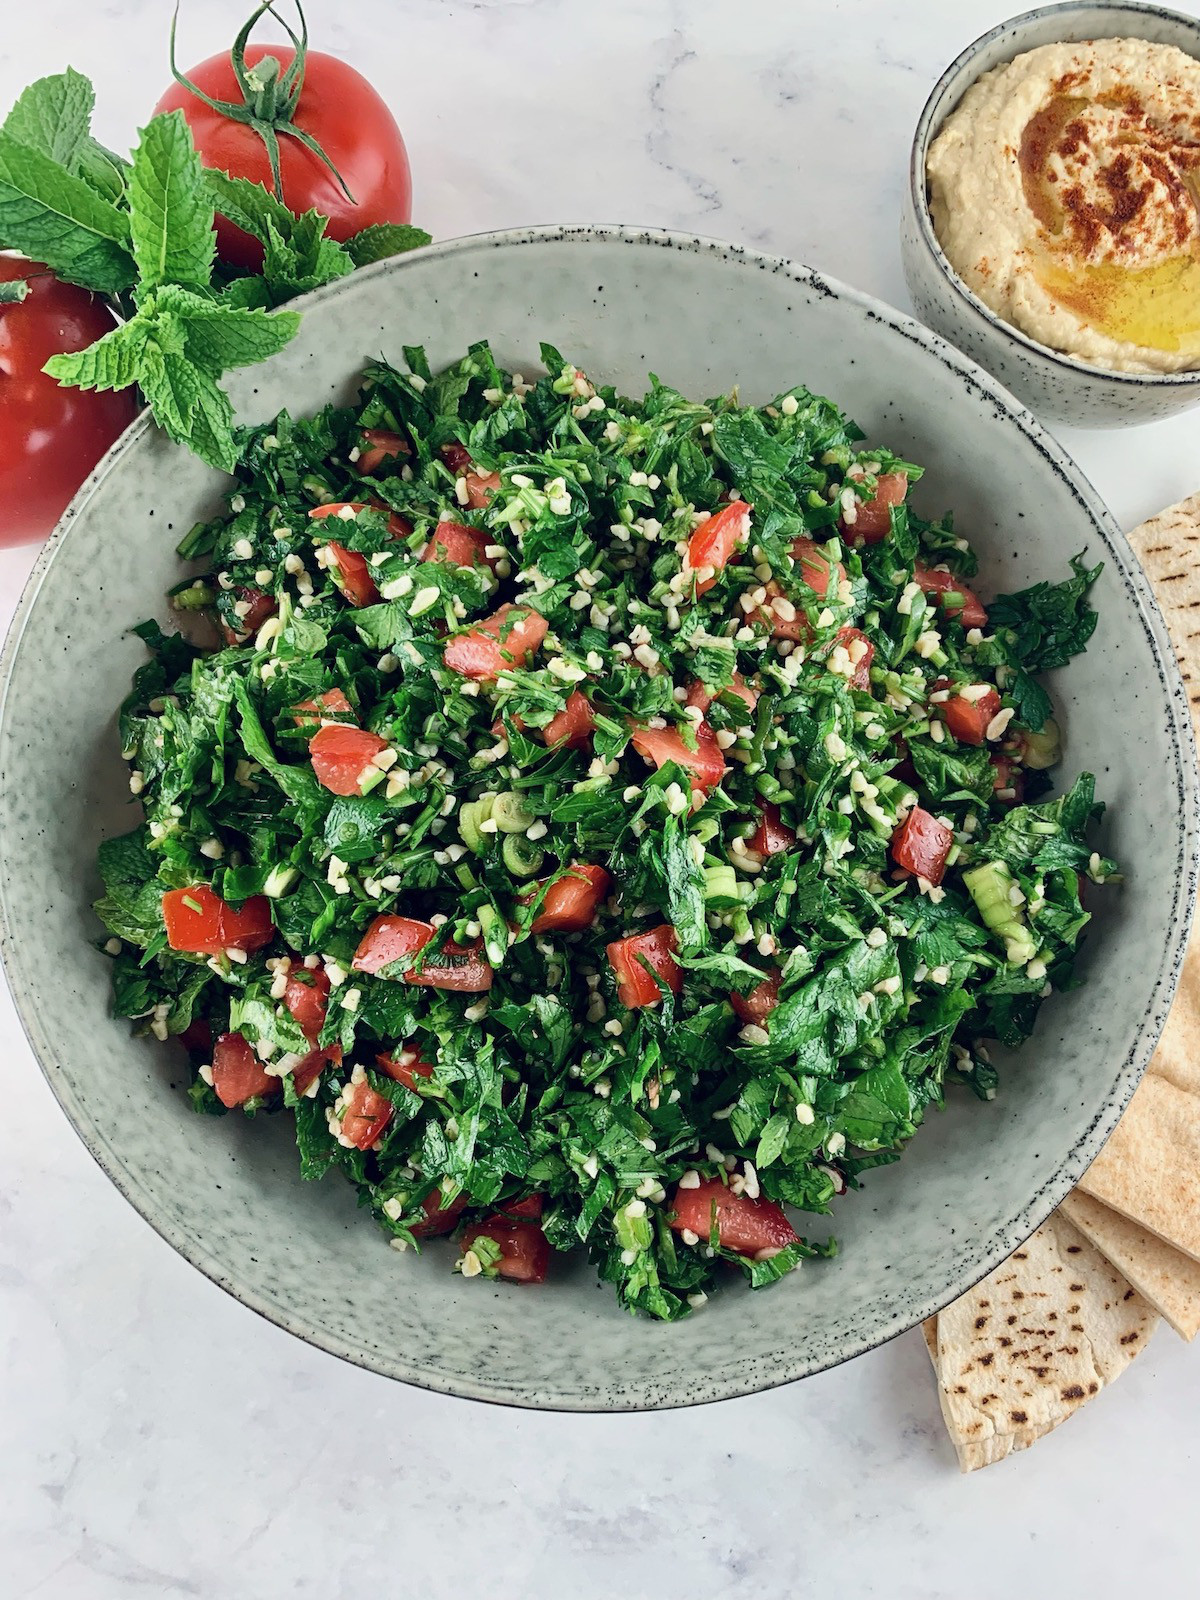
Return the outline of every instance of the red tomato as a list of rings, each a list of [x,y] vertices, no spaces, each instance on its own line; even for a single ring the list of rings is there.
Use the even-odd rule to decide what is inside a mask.
[[[756,987],[744,995],[734,992],[729,993],[730,1002],[736,1014],[744,1023],[762,1026],[777,1005],[781,974],[777,969],[771,971]]]
[[[940,884],[944,874],[946,859],[953,842],[953,832],[930,813],[919,807],[914,807],[893,832],[890,846],[891,854],[897,865],[935,885]]]
[[[500,1213],[508,1219],[541,1220],[544,1208],[544,1197],[540,1194],[532,1194],[521,1199],[502,1203],[499,1207]]]
[[[546,619],[538,613],[527,608],[504,604],[492,615],[451,639],[443,650],[443,660],[448,667],[471,679],[483,681],[493,681],[506,666],[527,666],[544,639],[548,626]]]
[[[595,725],[591,704],[580,690],[573,690],[568,697],[563,710],[552,717],[542,730],[542,736],[547,746],[564,745],[568,748],[579,748],[587,745]]]
[[[302,87],[291,123],[317,143],[342,181],[309,148],[283,130],[278,137],[282,192],[278,197],[295,213],[314,209],[328,219],[327,236],[342,242],[367,227],[383,223],[407,223],[411,218],[411,178],[406,148],[399,129],[385,102],[362,75],[337,57],[310,50],[306,52]],[[188,123],[203,165],[276,189],[264,140],[252,127],[213,109],[182,83],[173,83],[155,106],[154,115],[180,109]],[[228,53],[219,53],[203,61],[184,76],[211,100],[242,105],[244,99]],[[224,218],[217,217],[218,256],[226,265],[251,271],[261,269],[263,251],[258,242]],[[268,54],[280,63],[281,77],[294,61],[294,48],[281,44],[246,46],[245,65],[251,69]]]
[[[289,974],[284,997],[285,1006],[308,1040],[315,1043],[326,1019],[331,982],[323,968],[310,969],[300,968]]]
[[[388,514],[388,533],[397,538],[409,536],[412,532],[412,525],[407,519],[378,501],[371,502],[331,502],[314,508],[309,511],[310,520],[322,521],[331,516],[348,521],[353,519],[342,518],[340,514],[347,509],[357,513],[366,509]]]
[[[270,943],[274,933],[269,900],[261,895],[251,897],[236,911],[206,885],[168,890],[163,896],[162,909],[168,942],[172,949],[192,953],[215,954],[230,948],[254,951]]]
[[[353,969],[372,973],[421,950],[435,937],[437,931],[432,924],[392,914],[375,917],[354,954]],[[465,992],[480,992],[491,988],[494,972],[481,954],[482,939],[465,946],[449,943],[438,954],[437,958],[425,963],[420,973],[413,968],[404,974],[405,981]]]
[[[481,1223],[471,1225],[465,1230],[462,1243],[465,1253],[479,1237],[486,1237],[500,1246],[501,1254],[495,1265],[495,1269],[502,1278],[518,1282],[543,1283],[547,1276],[551,1254],[549,1242],[536,1222],[520,1220],[514,1221],[503,1215],[496,1215]]]
[[[796,844],[796,836],[793,830],[782,823],[780,808],[773,803],[764,801],[761,808],[759,823],[748,841],[748,848],[765,857],[791,849]]]
[[[727,504],[695,529],[689,540],[686,565],[694,571],[712,567],[714,575],[696,582],[695,592],[702,595],[716,583],[715,573],[721,571],[740,546],[744,546],[749,537],[751,524],[751,507],[740,499]]]
[[[959,692],[939,706],[946,725],[957,740],[975,746],[985,743],[987,727],[1001,708],[999,694],[988,685],[985,693],[974,699]]]
[[[342,1138],[358,1150],[368,1150],[377,1142],[391,1122],[394,1110],[392,1103],[372,1087],[364,1075],[358,1082],[352,1081],[347,1085],[341,1123]]]
[[[101,298],[84,289],[58,282],[44,266],[17,256],[0,255],[0,283],[27,278],[29,291],[20,303],[0,305],[0,508],[0,547],[46,539],[85,477],[138,412],[136,391],[92,392],[61,386],[41,369],[53,355],[81,351],[112,330],[117,321]]]
[[[292,710],[294,721],[300,726],[312,725],[314,722],[323,723],[329,718],[335,719],[343,717],[353,718],[354,714],[353,708],[341,688],[333,688],[310,700],[298,703]]]
[[[697,706],[703,713],[707,712],[716,696],[701,680],[695,680],[689,687],[685,704],[692,706]],[[729,688],[721,692],[734,694],[741,698],[752,712],[755,709],[759,692],[747,684],[742,674],[735,671],[733,681]]]
[[[848,626],[840,629],[836,637],[836,643],[843,645],[850,653],[857,642],[865,646],[854,666],[854,670],[848,680],[851,688],[864,691],[870,688],[870,669],[874,654],[874,645],[861,630]]]
[[[1012,757],[1001,753],[994,753],[990,759],[995,773],[993,791],[998,800],[1006,804],[1022,804],[1024,797],[1024,771]]]
[[[547,891],[540,911],[532,923],[532,933],[581,931],[592,926],[598,908],[609,892],[612,880],[607,870],[597,865],[573,864],[567,874],[553,883]]]
[[[333,1046],[326,1050],[316,1049],[311,1051],[300,1060],[292,1070],[292,1081],[295,1094],[303,1098],[327,1064],[340,1065],[342,1060],[342,1051],[340,1046]]]
[[[437,931],[430,923],[393,914],[376,916],[367,929],[356,950],[352,965],[354,970],[373,974],[406,956],[414,955],[433,939]]]
[[[494,472],[482,473],[475,469],[469,452],[461,444],[453,443],[442,447],[442,455],[447,464],[456,475],[464,478],[468,505],[473,509],[483,509],[488,505],[493,495],[501,486],[500,474]]]
[[[959,621],[964,628],[984,627],[988,620],[987,612],[973,589],[952,573],[936,568],[927,568],[917,565],[914,571],[914,580],[927,597],[934,599],[944,614]]]
[[[494,571],[498,558],[489,558],[484,552],[493,542],[484,531],[466,525],[447,521],[438,522],[433,534],[422,551],[421,561],[443,560],[461,567],[486,565]]]
[[[415,1092],[415,1077],[431,1078],[434,1070],[433,1066],[421,1059],[418,1050],[413,1046],[405,1045],[395,1058],[384,1053],[376,1056],[376,1065],[378,1070],[394,1080],[401,1083],[411,1091]]]
[[[239,587],[234,591],[237,601],[246,603],[248,608],[245,614],[239,618],[236,628],[222,621],[221,630],[227,644],[234,645],[243,642],[260,627],[276,610],[276,602],[272,596],[255,587]]]
[[[362,433],[363,444],[359,448],[359,453],[356,464],[358,471],[365,476],[378,475],[382,467],[394,468],[400,459],[411,454],[409,443],[401,434],[379,429],[364,429]]]
[[[212,1086],[222,1104],[229,1108],[243,1105],[251,1098],[278,1091],[281,1086],[279,1080],[266,1073],[263,1063],[241,1033],[225,1033],[217,1039],[214,1048],[212,1066]]]
[[[617,979],[618,996],[622,1004],[630,1008],[658,1004],[662,998],[660,989],[643,964],[643,959],[674,993],[679,993],[682,986],[682,970],[673,959],[677,944],[675,930],[671,924],[662,924],[637,935],[628,936],[610,943],[606,947],[607,958]]]
[[[694,789],[706,794],[719,784],[726,769],[726,762],[714,731],[707,722],[692,725],[697,748],[689,748],[678,728],[669,726],[660,729],[633,724],[631,741],[635,749],[658,768],[673,760],[688,772]]]
[[[413,1225],[410,1231],[418,1239],[445,1235],[452,1231],[459,1216],[467,1204],[467,1196],[462,1192],[446,1207],[441,1206],[441,1189],[434,1189],[423,1203],[424,1220]]]
[[[362,793],[362,780],[375,770],[372,758],[388,747],[385,741],[374,733],[342,723],[325,723],[309,742],[309,751],[313,769],[318,781],[326,788],[339,795],[353,795]]]
[[[840,522],[840,530],[850,543],[875,544],[883,541],[891,531],[890,507],[903,503],[908,489],[908,479],[906,473],[898,472],[879,475],[874,495],[867,500],[858,500],[854,522],[849,524],[843,516]]]
[[[698,1187],[687,1189],[678,1186],[671,1202],[675,1214],[670,1227],[677,1232],[690,1231],[703,1242],[720,1246],[737,1254],[754,1257],[764,1250],[775,1252],[797,1242],[798,1237],[781,1208],[765,1198],[752,1199],[745,1194],[735,1195],[720,1178],[702,1179]]]

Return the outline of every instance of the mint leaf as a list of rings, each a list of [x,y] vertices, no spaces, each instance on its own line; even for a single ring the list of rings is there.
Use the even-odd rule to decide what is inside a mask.
[[[0,305],[20,303],[28,294],[29,286],[24,279],[0,281]]]
[[[0,244],[43,262],[60,278],[103,293],[117,293],[133,284],[136,275],[135,264],[127,248],[129,229],[127,218],[115,205],[97,193],[81,178],[67,171],[43,153],[18,143],[11,135],[0,130]]]
[[[345,248],[356,268],[427,245],[431,242],[431,235],[418,227],[408,224],[377,224],[363,230],[346,242]]]
[[[181,111],[153,118],[141,133],[129,179],[132,247],[140,274],[140,294],[167,282],[208,288],[215,252],[212,203],[191,135]]]
[[[93,86],[86,77],[69,68],[65,72],[40,79],[28,86],[17,99],[2,126],[2,131],[17,143],[42,154],[58,165],[78,174],[78,158],[89,134],[94,98]]]
[[[136,317],[129,322],[121,325],[82,351],[56,355],[47,362],[44,370],[62,384],[92,390],[122,389],[140,380],[144,355],[150,332],[148,319]]]
[[[300,320],[298,314],[285,312],[270,314],[260,309],[243,309],[205,299],[179,286],[165,285],[155,297],[155,308],[171,315],[181,327],[186,355],[197,367],[215,378],[231,368],[253,364],[278,352],[295,336]]]

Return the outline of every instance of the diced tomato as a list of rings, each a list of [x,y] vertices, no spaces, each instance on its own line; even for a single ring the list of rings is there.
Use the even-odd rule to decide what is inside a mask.
[[[309,742],[309,753],[315,775],[320,783],[335,794],[353,795],[362,793],[362,781],[373,769],[373,758],[387,748],[386,741],[370,731],[340,723],[325,723]]]
[[[238,620],[236,627],[222,621],[221,630],[227,644],[233,645],[242,642],[257,631],[276,610],[275,597],[259,589],[251,587],[238,587],[234,592],[237,602],[247,604],[248,610]]]
[[[236,911],[205,884],[166,891],[163,897],[162,908],[168,943],[172,949],[191,953],[216,954],[225,949],[257,950],[270,942],[274,935],[269,899],[261,895],[251,897]]]
[[[374,974],[407,956],[414,955],[435,937],[436,930],[431,923],[393,914],[376,916],[371,922],[357,948],[352,962],[353,970]]]
[[[914,580],[927,597],[934,599],[944,614],[959,621],[964,628],[983,628],[988,622],[987,612],[975,592],[956,575],[938,568],[927,568],[917,565],[914,571]]]
[[[751,522],[751,506],[744,501],[736,500],[727,504],[695,529],[689,540],[686,564],[694,571],[711,567],[713,575],[697,581],[695,591],[697,595],[703,594],[716,583],[715,574],[724,568],[739,546],[744,546],[750,534]]]
[[[1024,797],[1024,769],[1011,757],[1002,753],[994,753],[990,758],[994,773],[993,791],[997,799],[1006,804],[1022,804]]]
[[[381,429],[363,429],[362,434],[362,443],[356,465],[359,472],[364,475],[376,475],[382,467],[388,466],[394,469],[400,458],[406,457],[411,454],[408,442],[401,434]]]
[[[893,832],[890,846],[891,854],[897,865],[934,885],[940,884],[944,873],[946,860],[954,839],[953,832],[934,816],[920,807],[914,807]]]
[[[485,565],[494,571],[497,558],[489,558],[485,552],[493,542],[484,531],[466,525],[448,521],[440,521],[420,555],[422,561],[443,561],[462,567]]]
[[[300,726],[310,725],[316,722],[322,722],[328,717],[336,719],[347,718],[353,719],[354,711],[348,699],[340,688],[333,688],[313,699],[298,703],[293,709],[294,721]]]
[[[464,479],[468,504],[473,510],[486,508],[494,493],[502,486],[499,473],[482,473],[476,470],[469,452],[461,444],[453,443],[442,447],[442,457],[454,473]]]
[[[860,629],[848,626],[840,629],[836,637],[837,642],[846,648],[853,658],[855,645],[859,643],[865,646],[854,665],[854,670],[848,680],[850,687],[859,690],[868,690],[870,686],[870,670],[874,655],[874,645]]]
[[[540,1194],[532,1194],[521,1199],[502,1203],[499,1208],[499,1213],[509,1219],[540,1220],[544,1209],[544,1197]]]
[[[280,1081],[266,1072],[263,1063],[242,1033],[225,1033],[215,1041],[212,1065],[212,1086],[222,1104],[229,1108],[243,1105],[252,1098],[280,1090]]]
[[[883,541],[889,534],[891,527],[890,508],[903,502],[907,493],[909,481],[906,474],[897,472],[878,475],[874,494],[868,499],[857,501],[855,519],[851,524],[842,517],[840,525],[841,534],[852,544],[875,544]],[[852,478],[847,484],[853,485]]]
[[[442,1207],[440,1189],[434,1189],[423,1203],[424,1220],[413,1225],[411,1231],[414,1237],[419,1239],[446,1235],[452,1231],[460,1214],[466,1208],[467,1196],[461,1191],[448,1206]]]
[[[778,994],[781,977],[780,970],[774,969],[757,986],[744,995],[736,992],[730,992],[730,1002],[737,1016],[745,1023],[762,1026],[778,1003]]]
[[[315,1043],[325,1022],[331,985],[330,980],[323,968],[310,969],[301,968],[289,973],[284,998],[286,1008],[309,1041]]]
[[[406,974],[406,981],[461,992],[475,993],[489,990],[493,983],[494,971],[483,954],[483,940],[478,938],[463,946],[452,942],[443,946],[436,958],[426,962],[420,970],[414,970]]]
[[[374,918],[354,954],[353,970],[375,973],[407,956],[415,955],[435,937],[437,931],[431,923],[392,914],[385,914]],[[466,992],[478,992],[491,988],[494,971],[481,955],[482,943],[480,938],[465,947],[450,942],[418,973],[414,968],[404,974],[405,981]]]
[[[611,878],[607,870],[597,865],[573,864],[567,874],[551,884],[545,895],[541,909],[532,924],[532,933],[581,931],[592,926],[599,905],[610,892]]]
[[[377,1142],[391,1122],[394,1110],[392,1103],[372,1087],[365,1076],[358,1082],[350,1082],[347,1086],[341,1124],[341,1135],[354,1147],[360,1150],[368,1150]]]
[[[563,710],[552,717],[542,730],[542,736],[547,746],[564,745],[568,748],[579,748],[587,744],[596,724],[590,703],[581,691],[573,690],[568,697]]]
[[[405,1045],[395,1057],[383,1053],[376,1056],[377,1069],[394,1080],[401,1083],[411,1091],[415,1092],[415,1078],[419,1077],[427,1079],[433,1076],[434,1066],[422,1060],[416,1047]]]
[[[532,609],[504,604],[491,616],[476,623],[468,630],[453,637],[442,652],[446,666],[468,678],[481,681],[492,681],[508,666],[526,667],[547,633],[548,624],[545,618]]]
[[[617,980],[618,996],[622,1004],[630,1008],[658,1004],[662,998],[659,987],[645,967],[644,960],[676,995],[682,988],[682,970],[674,959],[677,942],[674,926],[664,923],[639,934],[628,936],[610,943],[606,947],[607,958]]]
[[[677,727],[654,728],[632,723],[632,746],[645,758],[659,768],[672,761],[677,763],[689,773],[692,787],[706,794],[720,783],[726,768],[726,762],[714,731],[706,721],[691,725],[697,748],[690,749]]]
[[[706,714],[716,696],[701,680],[694,680],[689,687],[685,704],[695,706]],[[727,689],[719,692],[734,694],[741,698],[752,712],[756,708],[758,691],[748,685],[740,672],[735,672],[732,683]]]
[[[332,516],[343,520],[340,514],[347,509],[356,514],[364,510],[371,510],[387,514],[388,518],[387,531],[394,537],[408,537],[412,532],[412,525],[406,518],[376,500],[371,502],[333,502],[310,509],[309,515],[310,519],[320,521]]]
[[[953,695],[939,707],[949,731],[962,743],[979,746],[985,742],[987,728],[1001,708],[1000,695],[991,687],[986,685],[986,692],[975,699],[960,692]],[[948,686],[939,681],[939,688]]]
[[[481,1223],[471,1225],[465,1230],[462,1243],[465,1253],[481,1236],[490,1239],[500,1247],[501,1252],[494,1269],[503,1278],[517,1282],[541,1283],[546,1280],[550,1259],[550,1245],[540,1226],[534,1221],[512,1220],[502,1215],[496,1215]]]
[[[691,1231],[703,1242],[716,1244],[739,1255],[755,1257],[765,1250],[777,1251],[797,1242],[798,1237],[781,1208],[766,1198],[753,1199],[745,1194],[735,1195],[720,1178],[702,1179],[698,1187],[687,1189],[678,1186],[670,1204],[675,1214],[670,1227],[677,1232]]]
[[[782,822],[780,809],[776,804],[764,801],[761,806],[759,823],[748,841],[748,848],[765,857],[791,849],[796,843],[796,833]]]
[[[294,1092],[298,1096],[303,1097],[328,1063],[338,1067],[342,1060],[342,1050],[340,1044],[324,1049],[314,1048],[296,1064],[291,1073]]]
[[[362,608],[376,604],[381,600],[367,558],[363,553],[351,551],[335,541],[330,541],[327,547],[330,556],[335,564],[328,569],[335,583],[353,607]]]

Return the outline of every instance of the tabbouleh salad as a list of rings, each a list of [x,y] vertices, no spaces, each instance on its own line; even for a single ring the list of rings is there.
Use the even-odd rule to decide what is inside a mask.
[[[976,558],[949,518],[926,522],[907,502],[921,468],[875,447],[830,402],[798,386],[761,407],[691,400],[655,379],[642,401],[625,399],[544,346],[537,382],[500,370],[485,343],[435,377],[420,347],[366,370],[359,405],[246,431],[228,512],[185,538],[180,553],[207,570],[174,591],[173,606],[215,624],[207,648],[147,621],[137,630],[151,651],[119,718],[143,824],[99,853],[117,1013],[188,1049],[196,1110],[291,1115],[306,1179],[339,1169],[398,1249],[457,1230],[462,1274],[541,1282],[556,1252],[582,1245],[625,1307],[672,1320],[701,1305],[728,1261],[762,1287],[835,1246],[799,1237],[783,1206],[819,1215],[867,1169],[894,1160],[949,1083],[991,1099],[997,1078],[983,1040],[1020,1044],[1051,989],[1068,987],[1086,914],[1080,887],[1114,874],[1086,837],[1098,811],[1089,774],[1047,800],[1060,740],[1038,674],[1083,648],[1097,620],[1085,597],[1098,567],[982,604],[972,587]]]

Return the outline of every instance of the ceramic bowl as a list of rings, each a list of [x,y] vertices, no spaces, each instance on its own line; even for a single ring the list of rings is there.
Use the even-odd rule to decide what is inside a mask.
[[[698,397],[738,384],[759,402],[798,379],[837,398],[873,438],[928,466],[916,503],[928,512],[949,507],[982,551],[982,593],[1061,576],[1076,550],[1106,562],[1095,596],[1103,618],[1094,646],[1053,685],[1063,710],[1068,770],[1091,768],[1108,802],[1101,847],[1129,864],[1127,885],[1101,894],[1082,966],[1086,987],[1048,1002],[1031,1048],[1003,1065],[1002,1092],[988,1105],[955,1092],[897,1165],[871,1173],[832,1218],[843,1253],[754,1296],[732,1284],[698,1314],[671,1327],[627,1317],[584,1261],[560,1260],[545,1288],[525,1289],[451,1275],[452,1246],[438,1240],[420,1258],[391,1251],[340,1180],[301,1184],[288,1118],[198,1118],[185,1098],[181,1053],[108,1018],[108,963],[92,946],[95,845],[134,822],[113,716],[143,651],[125,630],[145,616],[167,617],[163,593],[179,575],[174,542],[198,518],[215,512],[224,481],[139,421],[84,488],[37,565],[7,644],[0,742],[0,896],[8,976],[37,1059],[91,1153],[145,1218],[185,1257],[250,1307],[318,1346],[390,1376],[458,1395],[539,1407],[608,1410],[667,1407],[737,1395],[798,1378],[871,1348],[939,1308],[1018,1246],[1092,1160],[1131,1095],[1167,1012],[1188,926],[1196,868],[1196,782],[1188,708],[1160,616],[1127,543],[1069,457],[988,377],[924,328],[802,266],[702,240],[600,227],[459,239],[364,271],[308,299],[299,339],[272,362],[237,376],[233,397],[246,421],[351,398],[363,361],[423,341],[436,367],[484,335],[509,367],[534,371],[539,339],[549,339],[593,374],[639,394],[650,372]]]
[[[1125,3],[1067,4],[1038,8],[1000,24],[968,46],[946,70],[925,103],[913,142],[901,224],[901,254],[910,296],[919,316],[991,373],[1047,422],[1105,428],[1169,417],[1200,403],[1200,371],[1154,374],[1118,372],[1088,364],[1043,345],[995,314],[958,276],[937,241],[927,199],[926,164],[930,145],[965,93],[983,74],[1027,51],[1052,43],[1127,36],[1175,46],[1200,59],[1200,20],[1150,5]]]

